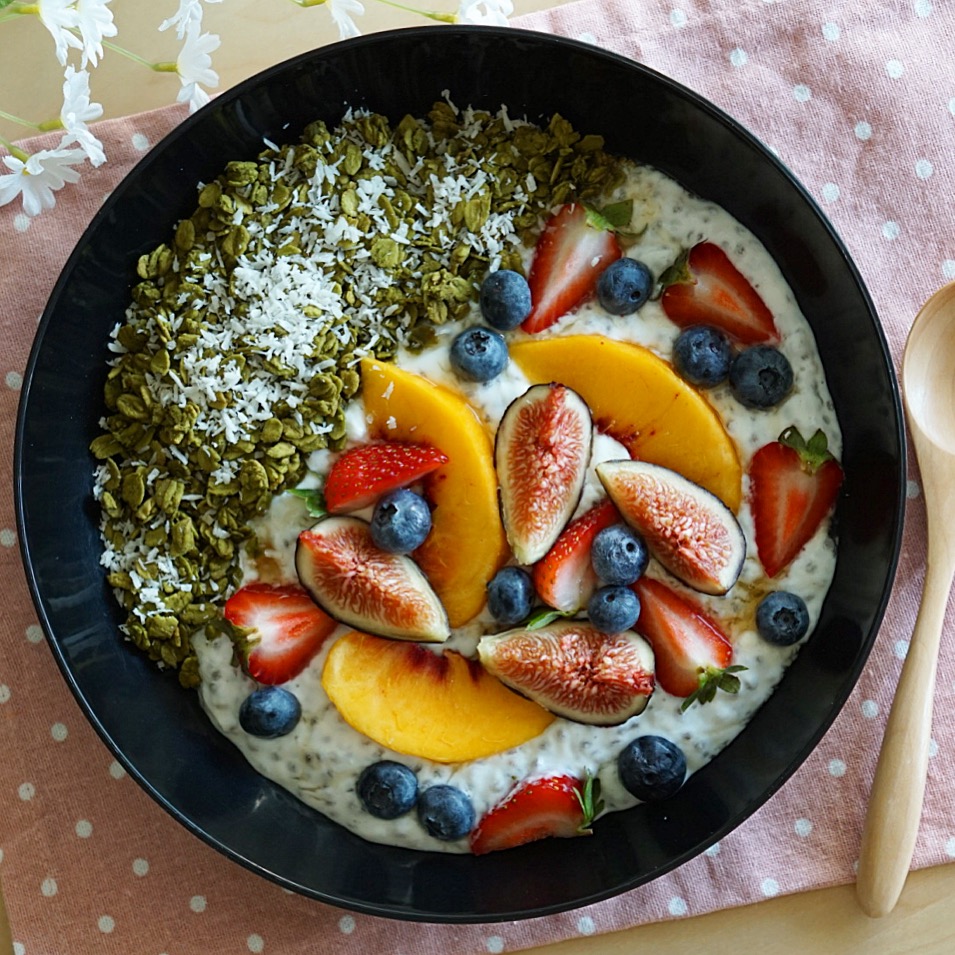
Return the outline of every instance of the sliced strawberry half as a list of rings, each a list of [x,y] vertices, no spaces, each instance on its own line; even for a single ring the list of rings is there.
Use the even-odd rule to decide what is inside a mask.
[[[371,504],[383,494],[412,484],[439,468],[448,461],[447,455],[437,448],[428,445],[399,442],[385,442],[355,447],[347,451],[338,458],[328,473],[324,488],[326,506],[329,512],[336,514],[358,510]]]
[[[286,682],[301,673],[318,652],[326,638],[338,624],[317,606],[304,589],[295,585],[275,586],[254,582],[243,587],[230,597],[224,608],[225,618],[245,634],[244,666],[248,675],[262,684],[276,685]]]
[[[523,781],[500,802],[484,815],[470,835],[470,846],[473,853],[480,854],[511,848],[548,837],[573,837],[590,834],[590,825],[602,807],[599,798],[599,788],[591,777],[586,784],[572,775],[552,775]]]
[[[742,345],[779,342],[779,334],[772,314],[758,293],[719,246],[709,242],[701,242],[684,252],[660,278],[664,288],[661,298],[661,305],[666,315],[679,326],[710,325],[721,329]]]
[[[818,430],[807,442],[795,427],[789,427],[781,434],[778,440],[759,449],[753,457],[750,467],[751,497],[757,553],[768,576],[775,577],[794,559],[819,528],[834,506],[844,477],[843,469],[828,449],[828,441],[824,432]]]
[[[609,222],[597,213],[577,202],[562,206],[548,221],[538,240],[528,278],[532,301],[532,310],[521,326],[528,333],[539,332],[551,325],[594,293],[598,277],[609,264],[622,256],[622,248]]]
[[[567,525],[545,556],[532,567],[532,578],[537,594],[549,606],[566,613],[573,613],[585,606],[596,586],[597,578],[592,568],[590,551],[594,538],[599,531],[619,521],[621,517],[612,502],[604,500]]]
[[[721,678],[730,666],[733,655],[732,645],[716,623],[698,605],[658,580],[645,576],[632,585],[642,604],[636,628],[651,644],[655,658],[655,673],[657,684],[672,695],[691,699],[712,684],[714,694]],[[733,679],[720,688],[732,690]]]

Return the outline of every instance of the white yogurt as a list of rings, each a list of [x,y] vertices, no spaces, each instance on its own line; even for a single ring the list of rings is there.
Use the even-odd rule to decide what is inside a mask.
[[[726,597],[697,597],[722,623],[734,645],[734,663],[745,665],[738,696],[720,692],[714,701],[681,712],[682,701],[657,687],[644,713],[619,726],[602,728],[556,719],[541,735],[507,752],[460,764],[445,765],[387,750],[349,727],[321,689],[321,672],[336,632],[302,674],[285,685],[301,702],[304,716],[291,734],[271,741],[247,735],[237,722],[240,703],[257,685],[232,664],[232,644],[223,637],[212,643],[198,636],[193,642],[200,662],[202,704],[217,728],[236,744],[255,768],[328,817],[369,840],[424,850],[467,852],[467,840],[447,844],[428,835],[413,812],[396,820],[378,820],[363,809],[354,788],[361,769],[380,759],[396,759],[415,770],[421,789],[438,782],[455,785],[471,796],[478,819],[521,779],[551,773],[593,774],[600,777],[607,813],[636,804],[619,782],[615,757],[636,735],[655,734],[671,739],[683,748],[691,774],[711,759],[738,734],[778,683],[799,647],[779,648],[767,644],[752,629],[751,586],[764,575],[757,559],[744,477],[744,499],[738,517],[747,540],[748,554],[739,580]],[[807,436],[822,427],[836,456],[841,453],[841,436],[814,339],[775,263],[755,237],[718,206],[692,197],[676,183],[652,169],[636,168],[627,184],[613,198],[633,197],[647,228],[629,254],[644,261],[657,276],[686,248],[705,238],[722,246],[757,289],[774,316],[796,378],[792,394],[773,410],[753,411],[738,404],[726,384],[706,393],[737,446],[744,470],[755,451],[793,424]],[[459,381],[448,364],[448,344],[461,324],[440,328],[437,345],[418,355],[403,353],[396,359],[403,367],[462,390],[493,430],[506,407],[530,385],[513,362],[493,383],[475,384]],[[598,334],[642,344],[667,359],[677,331],[657,302],[649,302],[634,317],[610,317],[598,304],[587,304],[541,335]],[[775,582],[776,587],[798,593],[806,602],[814,628],[834,571],[836,550],[824,526]],[[278,564],[285,579],[294,580],[294,544],[298,532],[312,523],[299,499],[287,494],[275,500],[261,531],[268,544],[267,556]],[[628,456],[613,439],[598,435],[587,485],[577,513],[587,510],[603,492],[592,470],[598,461]],[[446,646],[472,655],[479,636],[496,628],[486,613],[454,633]],[[358,444],[366,437],[363,407],[355,400],[347,413],[349,440]],[[323,474],[333,459],[328,452],[313,455],[310,469]],[[665,573],[652,562],[649,574],[662,577]],[[255,566],[245,568],[247,581],[255,576]]]

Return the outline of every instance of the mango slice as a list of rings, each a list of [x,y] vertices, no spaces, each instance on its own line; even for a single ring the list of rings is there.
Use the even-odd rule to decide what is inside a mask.
[[[331,649],[323,669],[322,686],[344,720],[362,734],[399,753],[446,763],[472,760],[507,750],[539,735],[555,718],[536,703],[515,694],[479,664],[449,650],[439,654],[420,644],[395,641],[353,631],[339,638]]]
[[[701,394],[678,375],[668,363],[641,346],[592,335],[573,335],[515,343],[510,346],[510,357],[533,383],[557,381],[575,390],[589,404],[596,427],[624,444],[632,458],[666,466],[715,494],[735,512],[740,506],[742,470],[735,444],[726,431],[717,413]]]
[[[361,361],[362,395],[372,438],[421,442],[435,446],[448,455],[448,462],[426,478],[425,490],[432,507],[433,528],[426,542],[413,555],[444,605],[452,628],[463,625],[484,607],[487,583],[507,559],[508,550],[499,512],[492,438],[476,413],[460,394],[388,363],[366,358]]]

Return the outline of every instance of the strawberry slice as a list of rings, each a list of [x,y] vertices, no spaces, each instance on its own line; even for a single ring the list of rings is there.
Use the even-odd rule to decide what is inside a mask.
[[[621,520],[616,507],[608,500],[604,500],[567,525],[545,556],[534,565],[531,572],[533,583],[539,597],[548,605],[565,613],[573,613],[585,606],[596,587],[597,579],[591,565],[591,546],[595,536],[601,530]]]
[[[356,447],[347,451],[338,458],[328,473],[324,488],[326,506],[329,512],[335,514],[358,510],[371,504],[383,494],[412,484],[439,468],[448,461],[448,456],[438,449],[428,445],[399,442],[386,442]]]
[[[731,666],[733,647],[718,626],[698,605],[658,580],[644,577],[631,585],[642,603],[636,629],[651,643],[655,658],[655,673],[657,684],[672,695],[685,698],[684,709],[695,700],[706,702],[714,696],[717,688],[738,693],[739,681],[733,674],[741,668]]]
[[[790,563],[814,535],[834,506],[844,476],[842,467],[829,451],[826,435],[819,429],[807,442],[795,427],[788,427],[777,440],[759,449],[753,457],[750,467],[751,495],[757,552],[768,577],[774,577]]]
[[[524,780],[503,799],[483,816],[470,836],[470,846],[473,853],[480,854],[511,848],[548,837],[564,838],[591,834],[590,825],[602,809],[597,781],[590,776],[585,784],[572,775],[554,775]]]
[[[578,203],[571,203],[562,206],[548,221],[538,240],[528,278],[532,301],[532,310],[521,326],[527,333],[536,333],[548,327],[595,292],[598,277],[609,264],[622,256],[622,248],[610,224],[598,213]]]
[[[662,308],[671,321],[682,327],[709,325],[717,327],[741,344],[776,343],[780,337],[772,314],[752,285],[739,271],[720,247],[710,242],[701,242],[684,252],[660,278],[664,289],[661,298]]]
[[[253,583],[243,587],[231,596],[223,609],[227,620],[243,632],[246,642],[242,652],[246,673],[260,683],[273,686],[284,683],[302,672],[320,649],[325,640],[338,624],[317,606],[304,589],[296,585],[275,586],[261,583]]]

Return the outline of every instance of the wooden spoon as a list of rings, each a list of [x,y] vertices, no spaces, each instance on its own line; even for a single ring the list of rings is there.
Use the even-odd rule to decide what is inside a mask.
[[[856,888],[860,905],[868,915],[879,918],[892,910],[903,888],[914,850],[925,788],[938,650],[947,602],[955,570],[955,282],[937,291],[918,313],[909,334],[902,363],[902,386],[911,438],[919,463],[927,517],[928,554],[922,601],[884,735],[865,822]]]

